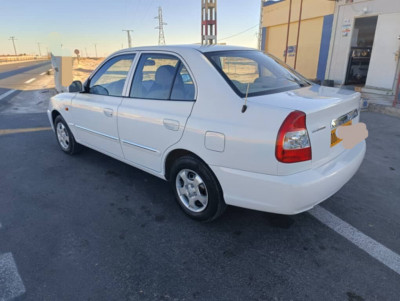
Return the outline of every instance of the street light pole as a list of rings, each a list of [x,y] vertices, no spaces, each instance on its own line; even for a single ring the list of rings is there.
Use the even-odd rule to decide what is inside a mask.
[[[17,57],[17,53],[15,43],[16,38],[13,36],[11,36],[9,40],[11,40],[13,44],[14,52]]]

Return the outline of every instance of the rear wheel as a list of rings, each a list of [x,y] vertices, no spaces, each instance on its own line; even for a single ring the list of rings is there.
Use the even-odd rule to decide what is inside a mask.
[[[176,199],[181,208],[187,215],[196,220],[203,221],[212,221],[221,215],[226,207],[223,197],[222,190],[217,179],[208,166],[198,159],[192,156],[184,156],[176,160],[171,169],[170,177],[169,177],[171,185],[175,193]]]
[[[59,115],[55,119],[54,123],[56,138],[61,150],[68,154],[72,155],[78,153],[82,148],[82,146],[76,142],[73,135],[64,119]]]

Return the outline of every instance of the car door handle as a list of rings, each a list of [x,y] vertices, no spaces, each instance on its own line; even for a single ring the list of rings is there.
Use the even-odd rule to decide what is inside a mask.
[[[103,111],[106,116],[108,117],[112,117],[113,115],[113,110],[108,108],[105,108]]]
[[[179,129],[180,124],[179,121],[168,119],[164,119],[163,122],[164,126],[168,129],[174,131],[178,131]]]

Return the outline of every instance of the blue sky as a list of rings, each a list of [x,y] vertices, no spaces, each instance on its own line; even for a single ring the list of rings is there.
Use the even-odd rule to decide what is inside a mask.
[[[17,53],[38,53],[38,42],[40,42],[43,54],[48,49],[55,51],[60,50],[63,43],[63,50],[81,49],[81,54],[85,56],[85,47],[90,57],[94,55],[96,42],[99,56],[105,56],[128,45],[126,34],[122,29],[133,29],[133,46],[154,45],[158,44],[158,30],[154,29],[157,24],[158,20],[154,19],[158,12],[158,5],[163,8],[164,21],[168,23],[165,27],[166,44],[200,43],[201,0],[71,0],[67,1],[55,0],[2,0],[0,8],[0,54],[13,53],[12,43],[8,40],[11,35],[16,37]],[[257,47],[257,38],[260,4],[260,0],[218,0],[218,41],[233,45],[241,45],[251,47]],[[250,30],[225,40],[221,40],[249,29]]]

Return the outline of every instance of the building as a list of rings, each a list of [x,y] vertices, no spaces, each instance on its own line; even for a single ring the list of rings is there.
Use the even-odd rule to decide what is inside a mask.
[[[293,67],[302,74],[311,79],[325,80],[326,65],[328,58],[335,7],[335,2],[326,0],[279,0],[277,1],[264,1],[263,4],[261,18],[262,27],[261,50],[271,54]],[[286,45],[288,50],[286,55]]]
[[[393,95],[396,89],[400,66],[399,62],[400,40],[400,0],[339,0],[336,4],[329,58],[327,65],[326,77],[333,80],[338,84],[358,85],[363,87],[362,91]]]
[[[399,61],[400,47],[400,0],[339,0],[335,1],[325,0],[263,0],[262,7],[261,21],[262,27],[261,49],[286,62],[308,78],[322,80],[327,79],[334,80],[335,85],[350,85],[361,86],[361,91],[393,95],[396,89],[400,67]]]

